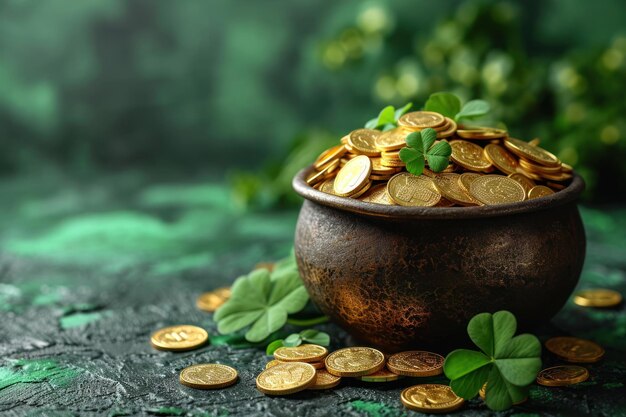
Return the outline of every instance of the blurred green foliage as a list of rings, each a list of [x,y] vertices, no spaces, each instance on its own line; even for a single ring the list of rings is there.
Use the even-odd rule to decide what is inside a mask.
[[[494,122],[504,122],[513,134],[524,139],[540,137],[543,144],[582,172],[589,185],[591,202],[626,200],[626,183],[614,180],[626,176],[626,100],[626,30],[623,26],[624,6],[622,0],[596,0],[592,6],[581,0],[480,1],[368,0],[287,2],[275,0],[249,1],[91,0],[83,3],[72,0],[4,0],[0,6],[0,173],[9,174],[59,170],[88,179],[103,171],[135,169],[163,173],[229,175],[237,201],[244,206],[273,206],[294,201],[290,186],[291,176],[331,142],[376,115],[384,105],[413,101],[419,108],[432,91],[453,91],[463,99],[482,98],[490,102]]]

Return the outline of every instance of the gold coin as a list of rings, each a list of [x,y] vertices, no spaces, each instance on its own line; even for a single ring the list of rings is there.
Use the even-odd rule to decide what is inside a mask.
[[[456,122],[455,121],[451,119],[446,117],[446,123],[444,124],[445,128],[437,131],[437,138],[439,139],[446,138],[451,136],[456,132],[457,126]]]
[[[354,194],[349,197],[351,198],[358,199],[370,189],[373,183],[372,181],[368,181],[363,187]]]
[[[536,164],[529,161],[521,157],[518,162],[521,167],[527,170],[540,174],[557,175],[561,173],[562,169],[560,165],[556,166],[551,166],[549,167]]]
[[[567,173],[569,173],[573,172],[573,167],[570,165],[563,162],[562,161],[561,166],[562,170]]]
[[[551,182],[546,182],[546,185],[550,187],[551,189],[559,191],[560,190],[562,190],[567,187],[566,186],[562,184]]]
[[[299,362],[290,362],[276,365],[264,370],[256,377],[256,385],[258,390],[268,395],[286,395],[298,392],[306,389],[314,383],[316,375],[316,371],[313,366],[307,363]]]
[[[534,172],[523,168],[520,165],[516,171],[527,177],[533,180],[538,181],[543,181],[543,177]]]
[[[493,144],[487,144],[484,149],[484,154],[487,160],[488,160],[499,170],[503,172],[508,175],[513,173],[517,171],[518,167],[518,163],[515,157],[499,145]]]
[[[443,125],[446,121],[443,115],[435,112],[425,111],[418,111],[414,112],[409,112],[399,118],[398,125],[409,128],[413,130],[417,129],[434,128]]]
[[[289,362],[273,359],[266,364],[265,369],[267,369],[273,366],[283,363],[289,363]],[[321,369],[325,367],[325,365],[323,361],[319,361],[321,362],[307,362],[310,363],[317,371],[317,369]]]
[[[594,342],[587,340],[574,337],[555,337],[546,341],[545,345],[548,350],[566,361],[576,363],[593,363],[599,361],[603,357],[605,352],[603,348]]]
[[[151,335],[151,343],[153,347],[160,350],[173,351],[184,351],[194,349],[201,346],[207,342],[208,338],[208,333],[203,329],[199,327],[191,325],[176,325],[158,330]]]
[[[484,155],[483,148],[471,142],[460,140],[454,140],[449,143],[452,149],[451,159],[457,164],[468,170],[475,171],[485,171],[491,168],[492,164]]]
[[[318,362],[324,359],[328,353],[327,349],[321,346],[312,344],[303,344],[303,345],[292,347],[279,347],[274,353],[275,359],[287,362]]]
[[[487,383],[485,383],[481,388],[479,391],[479,395],[483,401],[486,397],[486,391]],[[513,403],[513,405],[518,405],[523,403],[527,401],[528,399],[528,397],[525,398],[519,401]]]
[[[387,193],[387,188],[386,184],[380,184],[370,189],[360,197],[360,200],[366,202],[378,204],[388,205],[392,205],[394,204],[390,199]]]
[[[538,384],[546,386],[565,386],[579,383],[588,379],[589,373],[587,369],[581,366],[567,365],[557,366],[542,370],[538,375],[536,380]]]
[[[403,377],[384,368],[376,372],[365,376],[358,377],[361,381],[368,382],[389,382],[397,380]]]
[[[424,207],[433,206],[439,202],[441,195],[437,190],[432,180],[425,176],[415,176],[406,172],[401,172],[390,179],[387,185],[387,192],[392,201],[397,204],[404,206],[420,206]]]
[[[525,199],[525,192],[522,186],[514,180],[504,176],[498,175],[485,175],[474,180],[470,186],[470,196],[486,205],[493,205],[520,202]]]
[[[382,352],[372,348],[366,347],[351,347],[338,350],[328,355],[325,360],[326,369],[332,374],[338,376],[357,377],[371,374],[378,371],[384,367],[385,363],[385,358]]]
[[[545,186],[539,185],[534,187],[528,191],[528,199],[533,199],[550,195],[554,194],[554,191],[547,187]]]
[[[375,156],[380,154],[380,151],[376,148],[376,144],[375,139],[382,133],[378,130],[368,129],[358,129],[351,132],[349,136],[349,145],[358,153],[369,156]]]
[[[237,380],[238,374],[236,370],[229,366],[218,364],[200,364],[190,366],[182,370],[179,377],[180,383],[189,387],[197,389],[217,389],[226,387],[234,384]]]
[[[563,172],[556,174],[540,173],[540,176],[545,179],[548,180],[560,182],[567,181],[571,179],[573,175]]]
[[[382,159],[380,158],[370,158],[372,165],[372,174],[385,175],[389,174],[393,174],[397,171],[396,170],[395,168],[382,165]]]
[[[466,192],[462,189],[459,183],[460,174],[448,173],[446,174],[437,174],[431,178],[437,190],[445,198],[457,204],[466,206],[477,205],[477,202]]]
[[[339,196],[347,197],[354,194],[361,189],[369,181],[369,177],[371,173],[372,166],[370,158],[364,155],[360,155],[350,160],[338,173],[335,179],[333,189],[335,194]]]
[[[314,171],[309,174],[306,179],[307,184],[312,186],[325,179],[326,179],[329,174],[335,171],[339,167],[340,163],[340,159],[335,159],[323,167],[320,171],[316,172]]]
[[[336,386],[341,382],[341,378],[337,376],[330,374],[327,370],[323,369],[316,370],[316,377],[314,383],[307,389],[314,390],[321,390],[328,389],[332,388]]]
[[[557,157],[544,149],[537,146],[533,146],[524,141],[515,138],[507,137],[504,141],[504,145],[510,150],[517,155],[528,159],[542,165],[549,166],[559,166],[561,163]]]
[[[487,127],[476,127],[469,129],[457,129],[456,132],[459,137],[466,139],[493,140],[494,139],[503,138],[507,136],[507,131],[502,129],[493,128]]]
[[[442,196],[439,201],[434,207],[451,207],[455,206],[455,203],[449,200]]]
[[[588,307],[613,307],[622,303],[622,296],[619,292],[607,289],[587,289],[579,291],[575,294],[574,301],[577,305]]]
[[[198,309],[209,312],[213,312],[223,304],[230,298],[231,292],[230,287],[222,287],[209,292],[206,292],[200,295],[196,300],[196,305]]]
[[[314,169],[319,169],[323,166],[332,161],[336,159],[340,159],[347,151],[347,150],[343,144],[332,147],[324,151],[317,159],[314,164]]]
[[[396,374],[400,375],[418,377],[424,377],[442,374],[443,370],[444,357],[435,353],[424,351],[406,351],[391,355],[387,362],[387,366],[390,371]]]
[[[426,413],[444,413],[451,412],[458,409],[464,404],[464,400],[456,395],[449,386],[438,384],[420,384],[404,389],[401,393],[401,402],[409,409]]]
[[[536,185],[534,181],[531,179],[520,173],[513,173],[508,175],[508,177],[520,183],[524,189],[526,193],[527,198],[528,198],[528,194],[531,189]]]
[[[375,142],[376,148],[380,151],[391,151],[398,150],[406,146],[406,136],[411,133],[411,132],[401,127],[397,127],[399,128],[392,129],[382,133],[376,138]]]
[[[335,178],[330,178],[321,183],[319,190],[325,193],[329,194],[334,195],[334,186]]]
[[[481,176],[481,174],[473,173],[464,173],[459,176],[459,184],[463,190],[464,190],[469,193],[469,188],[472,181]]]

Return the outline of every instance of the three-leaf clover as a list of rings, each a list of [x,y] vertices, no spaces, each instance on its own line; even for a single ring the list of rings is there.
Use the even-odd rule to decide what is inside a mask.
[[[414,175],[418,176],[422,174],[426,160],[432,172],[442,172],[448,165],[450,156],[452,151],[450,145],[445,141],[441,141],[435,144],[437,132],[430,127],[419,132],[414,132],[406,136],[406,142],[408,146],[401,149],[399,153],[400,158],[406,165],[407,171]]]
[[[330,343],[330,337],[327,333],[312,329],[307,329],[297,333],[292,334],[283,339],[279,339],[272,342],[267,346],[266,353],[268,355],[272,355],[277,348],[285,346],[290,347],[300,346],[303,342],[324,346],[328,346]]]
[[[445,92],[438,92],[430,95],[429,98],[425,104],[425,110],[437,112],[456,121],[476,119],[485,115],[490,111],[490,106],[485,100],[473,100],[469,101],[462,106],[461,101],[456,95]]]
[[[250,326],[245,335],[246,341],[257,342],[264,340],[272,333],[285,325],[288,315],[295,313],[303,309],[309,300],[309,296],[303,284],[294,261],[282,262],[271,274],[267,269],[259,269],[237,279],[232,286],[230,299],[215,312],[214,319],[218,325],[218,331],[223,334],[237,331]]]
[[[541,345],[538,339],[530,334],[523,334],[513,337],[517,327],[515,316],[507,311],[500,311],[494,314],[486,313],[478,314],[470,320],[467,330],[472,341],[480,348],[482,352],[460,349],[453,351],[445,358],[444,373],[451,380],[450,387],[460,397],[467,399],[475,397],[482,386],[486,383],[485,403],[493,410],[504,410],[527,397],[528,387],[535,379],[541,368]]]
[[[365,128],[374,129],[379,129],[384,131],[392,129],[397,127],[397,122],[400,117],[410,110],[413,104],[409,102],[399,109],[395,109],[394,106],[389,105],[382,109],[378,116],[370,120],[365,124]]]

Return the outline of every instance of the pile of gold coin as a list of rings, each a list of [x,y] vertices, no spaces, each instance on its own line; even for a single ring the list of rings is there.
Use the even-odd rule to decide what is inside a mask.
[[[539,147],[537,139],[527,142],[509,136],[506,130],[484,127],[469,127],[459,126],[452,120],[436,112],[418,111],[405,114],[398,121],[398,127],[384,132],[370,129],[357,129],[342,138],[339,144],[323,152],[313,164],[313,169],[305,179],[309,185],[325,193],[362,200],[366,202],[387,205],[452,207],[457,206],[475,206],[513,203],[550,195],[566,187],[573,175],[573,168],[563,163],[553,154]],[[406,146],[406,135],[431,127],[436,131],[438,140],[448,141],[452,149],[451,163],[443,172],[435,173],[426,167],[422,175],[414,176],[406,171],[405,163],[399,158],[400,150]]]

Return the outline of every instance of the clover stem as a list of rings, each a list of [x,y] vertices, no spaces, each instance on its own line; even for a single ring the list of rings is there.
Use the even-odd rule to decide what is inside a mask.
[[[299,319],[289,318],[287,319],[287,323],[293,325],[301,327],[311,326],[313,325],[325,323],[329,321],[329,317],[327,316],[322,316],[318,317],[309,319]]]

